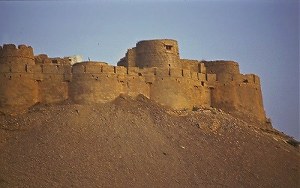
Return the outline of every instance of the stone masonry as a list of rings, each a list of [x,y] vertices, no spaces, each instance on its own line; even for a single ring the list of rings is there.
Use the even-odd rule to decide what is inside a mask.
[[[103,62],[96,62],[92,61],[82,62],[71,65],[67,58],[50,58],[44,54],[34,56],[32,47],[24,45],[16,46],[12,44],[5,44],[0,47],[0,112],[7,114],[16,114],[24,112],[37,103],[49,104],[62,102],[68,100],[81,104],[101,103],[111,101],[121,94],[136,96],[141,94],[161,104],[177,110],[190,110],[202,107],[212,107],[221,109],[228,112],[239,112],[253,116],[262,122],[266,119],[263,106],[261,89],[259,77],[253,74],[240,74],[238,62],[230,61],[204,61],[180,59],[177,41],[168,39],[148,40],[138,42],[135,47],[128,50],[125,56],[118,63],[116,67]]]

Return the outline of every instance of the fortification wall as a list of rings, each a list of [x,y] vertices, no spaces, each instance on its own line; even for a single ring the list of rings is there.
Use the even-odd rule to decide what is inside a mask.
[[[34,58],[33,51],[32,47],[24,45],[20,45],[17,47],[13,44],[5,44],[2,46],[0,46],[0,63],[20,63],[24,64],[33,65],[34,63]]]
[[[263,106],[262,95],[261,91],[260,80],[258,76],[252,74],[246,75],[239,74],[232,77],[232,80],[225,83],[220,82],[216,82],[212,91],[212,106],[218,108],[225,110],[230,112],[239,111],[245,114],[251,114],[259,120],[264,121],[266,117]]]
[[[99,103],[113,100],[122,93],[132,96],[136,96],[142,94],[151,99],[163,105],[165,105],[175,109],[192,109],[193,107],[210,106],[210,91],[205,83],[207,82],[206,77],[201,77],[199,73],[188,70],[173,68],[162,69],[160,68],[145,68],[141,69],[137,67],[116,67],[94,62],[86,62],[73,65],[73,73],[69,94],[70,98],[77,103]]]
[[[165,40],[147,40],[138,42],[135,49],[136,53],[136,66],[141,68],[148,67],[161,67],[159,68],[176,67],[181,68],[181,64],[179,60],[179,52],[178,48],[177,41],[168,39],[163,39]]]
[[[48,64],[52,63],[51,59],[47,56],[49,55],[44,54],[40,54],[34,57],[35,63],[36,64]]]
[[[262,93],[261,89],[260,78],[256,75],[252,74],[248,74],[244,75],[241,74],[238,81],[239,82],[238,86],[239,110],[244,112],[253,114],[259,120],[265,121],[266,117],[263,104]]]
[[[151,99],[163,105],[176,109],[180,110],[185,109],[190,109],[190,110],[194,107],[206,106],[210,106],[210,94],[209,89],[205,86],[200,84],[206,82],[206,80],[201,80],[201,78],[197,72],[192,72],[189,70],[174,68],[168,69],[160,69],[156,70],[155,80],[151,86],[150,95],[150,99]]]
[[[36,103],[38,100],[38,91],[37,84],[33,78],[34,72],[33,74],[34,59],[33,50],[30,46],[22,45],[16,46],[12,44],[6,44],[0,47],[0,111],[6,113],[14,113],[25,110]]]
[[[77,103],[98,103],[105,102],[113,100],[121,94],[126,94],[130,96],[136,96],[142,94],[149,98],[150,98],[150,86],[154,79],[154,69],[140,69],[136,67],[123,67],[119,66],[115,67],[95,62],[79,63],[73,66],[73,76],[72,81],[70,84],[70,94],[71,99]]]
[[[206,72],[209,73],[216,74],[217,76],[217,81],[222,82],[229,82],[233,80],[233,76],[235,75],[239,75],[240,73],[239,67],[238,63],[237,63],[233,61],[203,61],[203,64],[204,62],[206,68]]]
[[[266,118],[265,112],[263,107],[261,91],[260,87],[258,85],[254,84],[240,83],[237,89],[238,90],[237,94],[239,102],[238,110],[242,112],[248,113],[253,115],[259,120],[264,121]]]
[[[127,59],[128,65],[126,66],[131,67],[136,67],[136,59],[137,59],[136,55],[137,57],[136,53],[136,49],[135,47],[133,48],[128,50],[127,55]]]
[[[182,63],[182,68],[185,69],[187,69],[194,72],[200,72],[199,61],[195,60],[181,59],[180,60],[181,65]]]
[[[131,49],[128,49],[125,56],[126,57],[124,57],[121,59],[120,60],[117,64],[118,66],[131,67],[136,67],[136,49],[135,47]]]
[[[105,72],[98,71],[104,68],[103,65],[99,64],[87,66],[86,63],[82,65],[78,64],[73,67],[73,78],[70,84],[70,97],[77,103],[95,103],[111,101],[116,98],[119,94],[124,93],[133,96],[137,96],[138,94],[142,94],[149,98],[150,98],[159,103],[177,109],[191,109],[195,106],[210,106],[210,94],[208,88],[201,84],[197,73],[194,74],[187,70],[177,69],[166,69],[164,70],[152,68],[146,69],[140,69],[136,67],[116,67],[104,65],[109,70]],[[90,72],[88,67],[92,70]]]
[[[73,74],[72,81],[70,85],[69,95],[72,100],[77,103],[83,103],[87,104],[92,103],[98,103],[110,101],[114,99],[122,93],[122,87],[123,89],[122,83],[118,81],[118,77],[116,73],[116,68],[112,66],[108,66],[107,64],[94,62],[85,62],[83,63],[78,63],[73,66]]]
[[[28,109],[31,106],[38,102],[38,91],[37,84],[33,78],[33,67],[29,65],[24,64],[0,63],[0,112],[7,113],[9,114],[14,113],[21,112]]]
[[[71,66],[69,65],[55,64],[51,63],[47,64],[37,64],[35,67],[35,75],[34,79],[37,81],[39,92],[39,102],[44,103],[55,103],[63,101],[67,99],[68,99],[68,87],[71,77]]]
[[[179,59],[178,46],[175,40],[163,39],[165,40],[150,40],[138,42],[134,48],[128,50],[125,57],[118,62],[118,66],[111,66],[103,62],[82,62],[71,66],[67,58],[49,58],[45,53],[34,57],[32,48],[27,46],[4,45],[0,47],[0,112],[10,112],[24,110],[38,102],[45,103],[57,103],[69,99],[77,103],[83,103],[87,104],[107,102],[113,100],[122,93],[132,96],[143,95],[163,105],[179,110],[205,106],[212,106],[230,112],[240,112],[253,115],[260,120],[265,120],[265,114],[263,106],[260,82],[259,77],[253,74],[245,75],[240,74],[238,63],[231,61],[202,61],[183,59]]]
[[[213,107],[222,109],[226,111],[232,111],[237,110],[238,106],[238,98],[237,94],[236,85],[234,82],[226,84],[218,83],[217,82],[211,91],[211,103]]]
[[[117,66],[121,66],[128,67],[127,54],[126,52],[126,56],[122,58],[117,62]]]
[[[154,75],[153,70],[154,69],[140,69],[136,67],[128,67],[126,71],[127,71],[127,74],[123,75],[122,75],[124,79],[123,80],[123,93],[124,93],[130,96],[136,96],[140,94],[142,94],[147,97],[150,98],[150,86],[153,80]],[[116,73],[120,74],[119,72]],[[122,80],[120,79],[119,79],[120,81]]]

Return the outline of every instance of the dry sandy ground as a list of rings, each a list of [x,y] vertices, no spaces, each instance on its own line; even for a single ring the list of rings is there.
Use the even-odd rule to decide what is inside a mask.
[[[31,109],[28,113],[16,116],[0,116],[0,187],[124,187],[279,187],[288,188],[299,187],[300,176],[299,171],[300,153],[298,148],[286,143],[290,138],[274,130],[266,130],[262,128],[257,128],[248,123],[216,109],[200,109],[192,112],[180,111],[174,111],[162,107],[141,96],[136,99],[122,96],[110,103],[95,105],[78,105],[68,103],[48,106],[39,105]]]

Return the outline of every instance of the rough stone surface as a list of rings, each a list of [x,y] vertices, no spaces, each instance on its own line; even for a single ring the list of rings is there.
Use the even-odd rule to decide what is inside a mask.
[[[289,137],[273,129],[263,129],[255,123],[247,123],[228,114],[221,110],[211,107],[194,109],[194,111],[177,111],[161,106],[145,97],[139,95],[136,99],[126,95],[122,95],[111,102],[107,103],[87,105],[67,103],[56,105],[37,105],[31,108],[28,113],[15,116],[0,115],[0,188],[25,187],[209,187],[299,187],[299,149],[296,142]]]
[[[266,119],[264,111],[259,77],[255,75],[246,75],[240,74],[238,63],[231,61],[203,61],[180,59],[177,41],[168,39],[139,41],[136,47],[129,49],[124,58],[119,61],[116,67],[103,62],[84,62],[73,65],[68,64],[68,60],[63,58],[50,58],[44,54],[34,56],[33,49],[29,46],[21,45],[17,47],[11,44],[7,44],[0,47],[0,112],[7,114],[14,114],[26,111],[30,107],[37,103],[49,104],[62,102],[69,99],[78,104],[85,103],[91,104],[112,101],[121,94],[135,96],[141,94],[159,103],[178,110],[186,109],[190,110],[203,106],[218,108],[228,112],[250,115],[265,123]]]

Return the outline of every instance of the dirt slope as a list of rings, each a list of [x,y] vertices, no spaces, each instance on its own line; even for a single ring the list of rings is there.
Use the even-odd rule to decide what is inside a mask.
[[[110,103],[95,105],[84,105],[64,104],[52,106],[35,106],[29,113],[13,117],[7,116],[0,116],[0,187],[295,187],[299,186],[299,149],[283,141],[289,138],[277,132],[255,128],[251,125],[215,109],[201,109],[191,112],[179,112],[163,108],[141,96],[136,99],[122,96]]]

